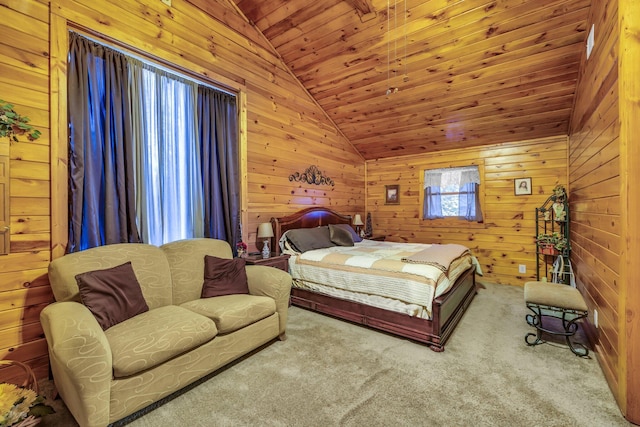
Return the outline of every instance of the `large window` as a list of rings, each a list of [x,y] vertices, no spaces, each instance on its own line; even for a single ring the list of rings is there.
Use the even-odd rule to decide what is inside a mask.
[[[70,139],[69,162],[69,252],[106,244],[140,241],[157,245],[189,237],[210,237],[226,240],[234,246],[239,237],[239,217],[240,195],[236,100],[234,95],[210,87],[142,61],[71,32],[69,62],[69,117]]]
[[[423,219],[434,220],[447,218],[478,222],[482,221],[482,215],[480,199],[480,172],[477,166],[447,168],[427,170],[424,173],[424,184]]]

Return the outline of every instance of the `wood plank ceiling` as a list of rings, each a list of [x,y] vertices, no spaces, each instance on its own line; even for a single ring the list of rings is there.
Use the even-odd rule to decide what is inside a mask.
[[[454,148],[567,134],[581,58],[585,50],[586,22],[591,0],[405,0],[355,0],[234,0],[241,11],[267,38],[295,75],[346,136],[366,159],[424,153]]]

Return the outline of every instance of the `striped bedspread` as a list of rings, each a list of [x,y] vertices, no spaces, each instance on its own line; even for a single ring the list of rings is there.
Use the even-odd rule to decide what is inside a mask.
[[[292,257],[290,261],[290,271],[294,279],[294,286],[338,297],[424,318],[431,318],[431,312],[433,299],[449,290],[459,275],[472,265],[472,257],[468,250],[452,262],[444,272],[437,266],[421,263],[409,263],[402,260],[423,251],[431,245],[423,244],[384,242],[365,240],[352,247],[339,246],[309,251]]]

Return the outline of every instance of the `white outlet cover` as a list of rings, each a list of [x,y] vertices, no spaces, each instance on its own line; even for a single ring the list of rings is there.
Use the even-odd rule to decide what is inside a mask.
[[[521,264],[520,266],[519,264],[519,273],[523,274],[526,273],[526,265]]]
[[[595,37],[594,33],[595,31],[595,27],[592,23],[592,25],[587,38],[586,51],[587,58],[588,60],[594,47],[595,41]]]

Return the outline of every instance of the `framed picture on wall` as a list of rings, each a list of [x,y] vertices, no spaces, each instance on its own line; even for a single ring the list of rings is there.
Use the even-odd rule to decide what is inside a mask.
[[[532,182],[530,177],[528,178],[520,178],[514,179],[514,189],[515,195],[532,195]]]
[[[385,204],[399,204],[399,185],[386,185],[385,188]]]

